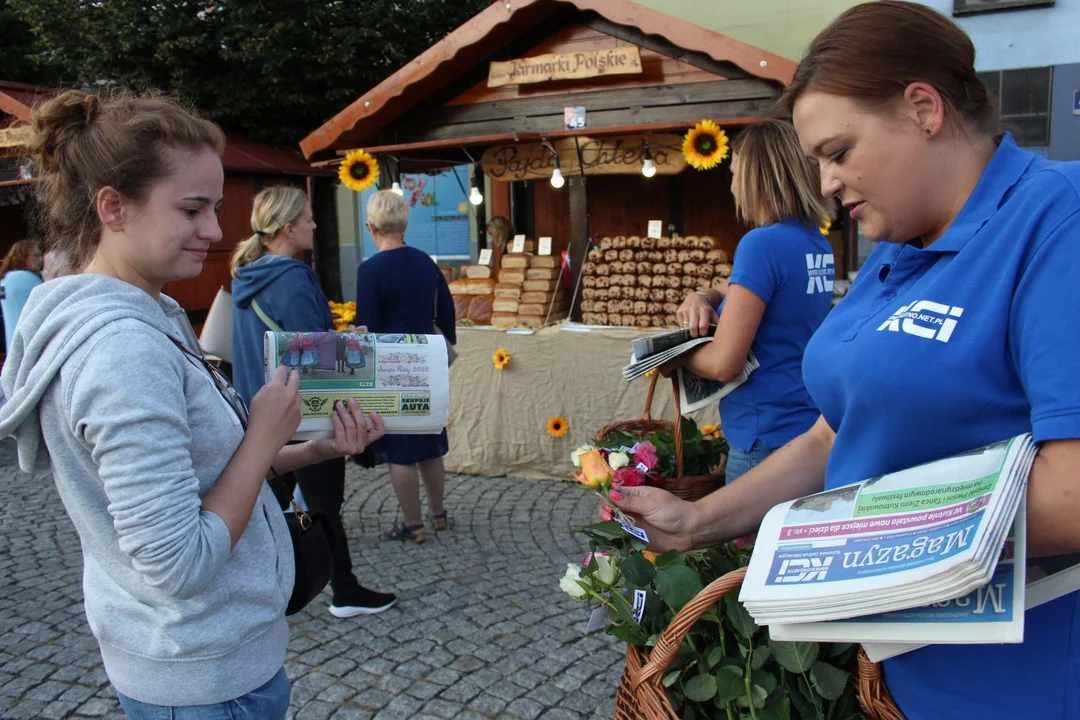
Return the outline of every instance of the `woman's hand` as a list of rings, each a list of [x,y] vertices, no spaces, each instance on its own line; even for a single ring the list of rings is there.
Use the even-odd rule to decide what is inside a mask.
[[[369,331],[366,325],[355,326],[351,325],[346,328],[344,332],[351,333],[360,333],[362,334],[370,332]]]
[[[363,453],[367,446],[385,435],[385,427],[383,419],[376,413],[370,413],[371,426],[352,397],[346,402],[336,402],[333,416],[334,436],[311,441],[312,449],[318,457],[326,460],[343,456]]]
[[[702,337],[708,335],[710,325],[715,324],[718,319],[715,309],[705,296],[695,291],[690,293],[676,312],[676,318],[682,328],[689,329],[692,337]]]
[[[299,388],[300,373],[284,366],[278,366],[271,380],[259,390],[253,399],[250,408],[247,435],[264,444],[272,458],[292,438],[301,420],[301,412]]]
[[[637,525],[645,530],[649,538],[649,548],[658,552],[673,550],[687,551],[693,549],[693,535],[698,512],[696,504],[682,500],[662,489],[645,486],[635,486],[612,490],[610,494],[611,501],[622,510],[633,517]]]

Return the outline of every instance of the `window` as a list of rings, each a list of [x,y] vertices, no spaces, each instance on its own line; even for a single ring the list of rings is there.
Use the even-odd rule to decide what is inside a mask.
[[[977,74],[998,102],[1003,126],[1012,133],[1018,144],[1022,146],[1045,146],[1049,144],[1050,132],[1050,115],[1052,68],[1044,67],[987,72]]]
[[[1056,0],[954,0],[953,9],[953,15],[957,16],[1023,8],[1053,6]]]

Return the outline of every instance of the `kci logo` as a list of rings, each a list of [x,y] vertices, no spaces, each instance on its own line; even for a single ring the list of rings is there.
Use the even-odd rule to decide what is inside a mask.
[[[958,323],[957,319],[963,315],[964,308],[925,300],[921,300],[901,307],[880,326],[877,331],[899,332],[948,343]]]

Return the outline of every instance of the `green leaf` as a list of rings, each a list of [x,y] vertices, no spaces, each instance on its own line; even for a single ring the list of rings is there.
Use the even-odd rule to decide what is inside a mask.
[[[822,661],[816,661],[810,670],[810,679],[815,689],[820,695],[828,700],[837,700],[843,693],[847,686],[849,674]]]
[[[729,594],[724,596],[723,600],[727,615],[738,632],[747,638],[752,637],[758,628],[751,617],[735,594]]]
[[[636,537],[630,536],[630,543],[633,549],[640,552],[648,548],[648,544],[644,542]]]
[[[817,718],[822,718],[823,716],[815,706],[813,698],[815,697],[804,677],[799,676],[796,682],[788,687],[788,696],[791,700],[798,717],[810,720]]]
[[[636,645],[641,644],[641,636],[639,632],[631,626],[623,625],[610,625],[607,629],[607,633],[619,640],[626,643]]]
[[[733,666],[724,666],[715,674],[717,691],[717,695],[722,702],[727,703],[734,701],[744,690],[744,685],[743,674],[741,668]]]
[[[776,660],[784,669],[794,673],[801,673],[809,670],[817,659],[819,652],[819,644],[814,642],[791,642],[770,640],[769,645]]]
[[[778,685],[778,681],[774,675],[764,669],[752,670],[751,679],[752,684],[761,687],[766,691],[767,695],[771,695],[776,689]]]
[[[617,521],[612,520],[584,526],[572,528],[574,532],[578,532],[601,540],[617,540],[625,537],[625,532]]]
[[[709,674],[699,674],[685,683],[685,696],[690,700],[697,702],[704,702],[709,700],[715,696],[717,692],[717,683],[715,678]]]
[[[654,577],[655,570],[651,563],[640,553],[634,553],[621,562],[621,567],[622,573],[630,584],[642,588],[647,587]]]
[[[757,720],[790,720],[791,716],[791,700],[787,697],[783,697],[776,701],[772,702],[756,713]]]
[[[749,707],[752,702],[754,709],[759,709],[763,708],[768,698],[768,695],[763,688],[755,685],[751,685],[749,697],[744,694],[737,699],[737,702],[740,707]]]
[[[670,565],[685,565],[687,560],[686,555],[679,551],[668,551],[656,558],[656,565],[658,568]]]
[[[694,571],[687,567],[679,565],[662,567],[657,570],[654,582],[656,590],[666,604],[674,610],[678,611],[699,593],[703,588],[700,576]]]
[[[663,676],[662,685],[667,688],[674,684],[679,678],[681,674],[682,670],[675,670],[669,672]]]
[[[710,669],[714,669],[721,663],[725,656],[722,647],[714,647],[709,652],[707,656],[707,664]]]

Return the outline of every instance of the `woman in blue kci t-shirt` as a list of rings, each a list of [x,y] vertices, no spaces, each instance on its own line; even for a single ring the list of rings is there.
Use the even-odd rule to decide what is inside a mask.
[[[822,414],[816,424],[741,480],[691,504],[650,487],[620,489],[611,499],[637,515],[658,549],[700,546],[751,533],[776,503],[946,457],[1030,431],[1040,446],[1027,486],[1028,556],[1047,557],[1080,551],[1080,330],[1080,296],[1074,289],[1080,273],[1080,163],[1055,163],[1020,149],[1009,135],[998,136],[994,104],[975,72],[973,43],[951,20],[924,5],[883,0],[849,8],[816,38],[783,95],[806,153],[819,162],[823,191],[841,200],[867,236],[881,241],[841,304],[830,314],[806,348],[803,370],[808,390]],[[884,662],[885,682],[908,720],[1080,718],[1080,622],[1077,592],[1027,610],[1022,644],[932,645]]]
[[[740,220],[757,227],[739,241],[728,287],[691,293],[677,311],[677,320],[695,336],[704,335],[713,322],[718,326],[712,342],[684,359],[687,367],[699,375],[727,382],[740,373],[751,350],[760,365],[745,383],[720,400],[721,426],[730,445],[726,482],[730,483],[760,463],[776,449],[810,428],[819,415],[804,385],[801,368],[805,346],[830,309],[834,276],[833,250],[819,229],[832,216],[829,204],[821,194],[815,170],[801,150],[797,134],[791,124],[777,120],[767,120],[743,129],[735,140],[731,164],[733,193]]]

